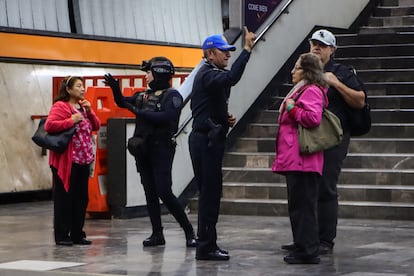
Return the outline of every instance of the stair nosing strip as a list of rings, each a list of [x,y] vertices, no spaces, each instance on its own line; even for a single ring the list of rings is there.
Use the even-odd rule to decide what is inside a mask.
[[[349,189],[356,189],[379,190],[390,190],[388,189],[397,190],[407,190],[414,191],[414,186],[394,185],[371,184],[342,184],[338,183],[337,186],[338,188]],[[254,183],[234,182],[223,182],[223,186],[230,187],[235,187],[239,186],[246,187],[269,187],[286,188],[286,183]]]
[[[342,206],[348,206],[371,207],[383,207],[404,208],[414,208],[414,203],[394,202],[388,202],[366,201],[343,201],[339,200],[339,209]],[[279,204],[287,204],[287,199],[255,199],[235,198],[222,198],[221,202],[224,203],[251,203],[272,204],[276,203]]]
[[[375,173],[399,173],[414,174],[414,169],[386,169],[360,168],[344,168],[343,167],[342,172],[354,172]],[[270,167],[259,167],[261,168],[255,167],[223,167],[222,170],[225,171],[268,171],[269,173],[273,173]]]

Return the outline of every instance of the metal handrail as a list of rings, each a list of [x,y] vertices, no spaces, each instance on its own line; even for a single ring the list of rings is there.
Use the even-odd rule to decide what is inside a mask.
[[[273,25],[278,19],[281,15],[288,12],[286,11],[288,7],[294,0],[287,0],[282,7],[278,12],[276,15],[274,15],[270,23],[268,23],[264,29],[257,35],[252,48],[254,48],[254,47],[259,40],[261,40],[264,35]],[[173,139],[174,139],[180,135],[185,129],[192,119],[192,114],[190,114],[179,127],[176,133],[174,134]],[[191,73],[191,75],[195,75],[195,71],[199,71],[198,70],[201,66],[202,61]],[[188,103],[191,96],[191,94],[185,96],[185,103]]]

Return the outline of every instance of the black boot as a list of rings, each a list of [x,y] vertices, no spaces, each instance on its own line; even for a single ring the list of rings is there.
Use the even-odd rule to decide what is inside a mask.
[[[146,247],[151,247],[161,245],[165,245],[165,241],[162,229],[158,231],[153,231],[152,235],[144,240],[143,242],[143,246]]]
[[[190,232],[190,230],[186,231],[185,230],[186,242],[186,247],[196,247],[197,244],[196,239],[194,232],[194,231],[192,228]]]

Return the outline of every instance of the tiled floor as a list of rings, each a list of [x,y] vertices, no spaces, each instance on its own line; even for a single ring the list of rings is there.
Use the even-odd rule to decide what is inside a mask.
[[[337,243],[333,255],[322,257],[320,265],[288,265],[283,262],[284,252],[279,249],[281,244],[291,240],[288,217],[220,216],[218,228],[220,246],[230,251],[231,257],[230,261],[224,262],[198,261],[194,259],[194,249],[185,248],[184,235],[178,225],[170,215],[163,216],[166,242],[166,247],[142,248],[142,240],[150,234],[150,226],[148,218],[99,220],[87,219],[85,229],[93,244],[89,246],[58,247],[53,243],[52,220],[52,202],[37,202],[7,205],[0,205],[0,276],[9,276],[112,275],[292,275],[398,276],[414,274],[414,221],[362,220],[341,219],[339,223]],[[196,226],[196,215],[190,214],[190,219]]]

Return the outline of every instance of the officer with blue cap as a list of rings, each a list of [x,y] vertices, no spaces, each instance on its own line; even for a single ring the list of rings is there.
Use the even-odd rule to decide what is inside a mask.
[[[228,43],[224,36],[216,34],[206,38],[202,45],[205,62],[196,74],[194,81],[191,102],[191,106],[193,118],[193,128],[189,138],[189,146],[195,177],[199,190],[198,235],[196,254],[196,260],[229,260],[230,256],[226,250],[220,249],[216,242],[217,238],[216,226],[218,219],[222,186],[222,163],[227,132],[235,124],[236,118],[228,112],[228,101],[230,94],[230,89],[241,79],[252,50],[256,36],[244,26],[244,48],[229,70],[225,69],[231,56],[231,51],[235,51],[236,47]]]

